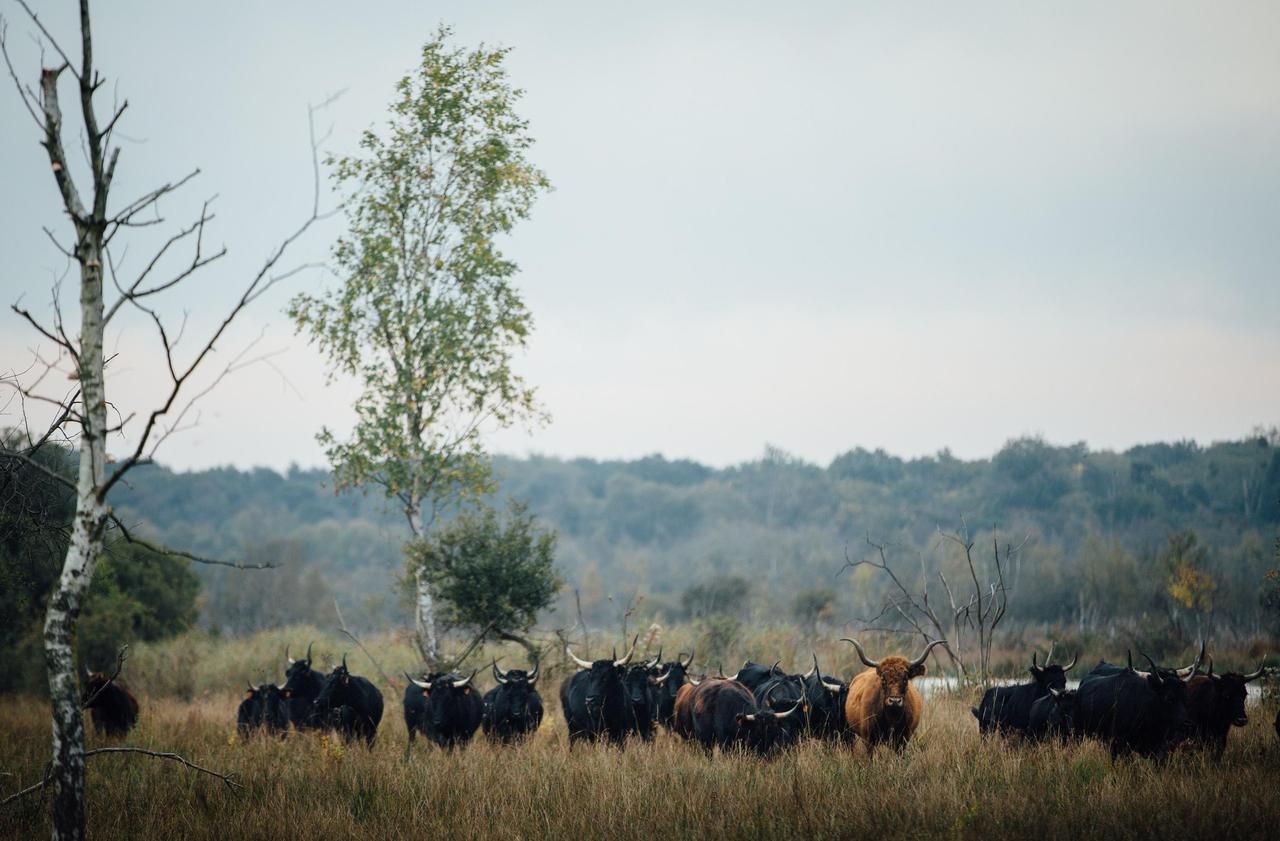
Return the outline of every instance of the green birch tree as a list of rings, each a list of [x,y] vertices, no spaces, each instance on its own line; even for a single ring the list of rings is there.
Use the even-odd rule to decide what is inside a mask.
[[[333,181],[344,198],[348,229],[332,249],[341,284],[318,294],[301,294],[292,301],[288,313],[328,359],[331,376],[353,376],[363,384],[354,430],[345,438],[326,428],[319,434],[339,490],[375,485],[402,508],[414,541],[424,538],[441,510],[491,491],[492,479],[481,430],[541,419],[533,391],[512,368],[513,354],[525,345],[533,321],[512,281],[518,266],[500,252],[496,240],[524,219],[549,181],[525,157],[534,140],[515,108],[523,92],[511,86],[504,65],[508,48],[451,48],[449,27],[441,27],[422,49],[420,66],[399,81],[386,124],[363,132],[357,154],[329,159]],[[432,665],[439,655],[432,587],[409,559],[409,571],[416,581],[416,628],[421,654]]]

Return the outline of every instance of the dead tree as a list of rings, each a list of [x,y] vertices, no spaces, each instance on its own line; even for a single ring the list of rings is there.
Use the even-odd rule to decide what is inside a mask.
[[[890,585],[879,612],[874,616],[858,620],[866,629],[918,634],[926,643],[945,638],[950,644],[941,647],[946,653],[958,683],[989,684],[991,678],[990,663],[994,633],[1007,612],[1009,591],[1004,578],[1004,560],[1020,551],[1026,540],[1017,547],[1006,547],[1003,559],[998,542],[994,543],[994,578],[986,580],[972,557],[973,544],[966,529],[959,533],[938,532],[942,542],[955,543],[964,549],[972,590],[967,595],[953,587],[940,568],[935,574],[946,601],[940,605],[931,592],[930,579],[922,557],[918,592],[908,586],[891,562],[889,547],[866,538],[867,545],[875,555],[854,561],[846,548],[844,570],[864,566],[882,571]],[[966,642],[976,635],[976,661]]]
[[[192,405],[229,374],[253,362],[247,350],[231,359],[207,386],[196,387],[193,376],[206,368],[231,323],[266,290],[306,267],[280,268],[287,251],[319,218],[319,159],[313,118],[311,135],[315,193],[304,222],[283,240],[245,284],[243,292],[193,354],[180,356],[175,349],[184,331],[164,323],[154,301],[226,254],[226,248],[207,250],[207,227],[214,218],[207,200],[194,220],[176,229],[132,278],[114,258],[118,237],[139,228],[163,224],[160,202],[194,180],[199,170],[163,184],[121,205],[110,198],[121,150],[112,137],[129,104],[125,100],[100,117],[97,98],[106,80],[95,69],[89,0],[79,1],[79,59],[74,61],[25,0],[15,0],[39,33],[42,65],[51,57],[53,66],[41,66],[37,87],[22,83],[5,42],[5,22],[0,19],[0,51],[23,104],[36,127],[70,226],[65,244],[52,229],[44,229],[57,248],[79,269],[79,332],[64,323],[55,285],[52,318],[48,326],[29,310],[15,304],[12,309],[58,351],[53,360],[38,356],[33,370],[3,378],[23,402],[52,405],[52,420],[43,435],[28,435],[28,447],[6,450],[5,457],[43,468],[33,453],[57,438],[78,449],[78,476],[75,482],[48,472],[75,493],[76,506],[61,575],[49,598],[43,633],[52,711],[52,755],[45,781],[53,787],[54,839],[81,839],[85,833],[85,758],[103,751],[87,751],[71,644],[84,599],[109,532],[140,543],[112,513],[107,494],[134,467],[148,462],[166,438],[191,424]],[[122,413],[108,402],[103,340],[107,325],[124,310],[133,310],[156,330],[169,380],[159,405],[139,415]],[[88,163],[88,180],[74,176],[67,149],[77,147],[76,133],[64,125],[62,82],[69,77],[75,88],[82,135],[78,139]],[[135,437],[124,458],[112,462],[107,455],[108,436],[123,434],[128,424]],[[195,562],[246,566],[177,552]],[[55,390],[55,383],[73,381],[71,389]]]

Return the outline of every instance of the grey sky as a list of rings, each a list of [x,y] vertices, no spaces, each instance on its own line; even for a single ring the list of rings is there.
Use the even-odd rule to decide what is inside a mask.
[[[757,456],[766,440],[818,462],[858,445],[917,455],[949,446],[960,456],[987,455],[1019,433],[1113,448],[1156,439],[1235,437],[1280,415],[1280,6],[1274,3],[988,4],[807,4],[803,10],[753,3],[296,3],[160,4],[116,1],[97,4],[97,62],[131,104],[122,130],[145,143],[124,145],[120,198],[199,165],[204,173],[184,201],[165,205],[175,222],[208,194],[219,193],[216,237],[233,255],[168,305],[189,312],[192,344],[270,247],[303,217],[310,194],[305,105],[347,89],[323,119],[335,127],[327,148],[340,152],[385,110],[393,86],[439,21],[455,24],[458,44],[486,41],[516,48],[508,63],[538,141],[532,156],[557,186],[508,245],[538,326],[522,365],[554,419],[544,430],[498,433],[492,444],[503,451],[626,458],[652,452],[722,464]],[[265,329],[257,348],[281,354],[228,380],[204,404],[198,427],[168,440],[159,457],[175,466],[320,464],[314,431],[351,422],[352,385],[324,386],[321,361],[291,330],[280,309],[293,291],[328,280],[312,273],[259,303],[220,354],[225,359]],[[47,310],[48,288],[64,264],[39,227],[64,225],[34,128],[7,81],[0,94],[0,298]],[[160,373],[154,342],[136,320],[111,337],[121,356],[110,394],[125,411],[144,408]],[[0,368],[24,368],[37,338],[6,310],[0,317]],[[30,78],[38,59],[17,5],[0,0],[22,72]],[[66,1],[46,11],[51,28],[73,41]],[[299,259],[324,257],[332,225],[298,251]],[[136,269],[145,250],[139,241],[125,265]]]

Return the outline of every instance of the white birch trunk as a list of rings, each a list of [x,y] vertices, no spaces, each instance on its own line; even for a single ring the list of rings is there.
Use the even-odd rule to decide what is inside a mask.
[[[76,253],[81,265],[81,331],[79,376],[83,399],[76,509],[68,550],[58,585],[50,599],[44,629],[45,654],[52,708],[52,763],[50,778],[54,790],[53,831],[54,840],[85,838],[85,733],[72,645],[76,623],[101,550],[108,514],[107,504],[99,495],[105,476],[107,415],[103,377],[103,313],[101,245],[99,233],[87,231]]]
[[[434,608],[434,600],[427,577],[423,570],[419,569],[416,578],[416,607],[415,614],[417,635],[422,653],[429,666],[434,666],[438,661],[439,655]]]

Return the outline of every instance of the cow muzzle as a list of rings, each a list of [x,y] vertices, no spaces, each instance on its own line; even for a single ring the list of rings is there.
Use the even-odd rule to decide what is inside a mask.
[[[1242,727],[1247,726],[1248,722],[1247,715],[1242,714],[1234,719],[1232,722],[1233,726]]]
[[[886,707],[895,710],[899,710],[903,707],[904,701],[903,696],[891,696],[886,699],[885,703]]]

